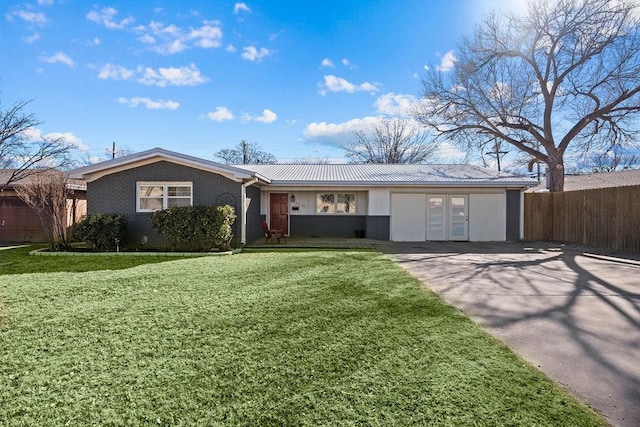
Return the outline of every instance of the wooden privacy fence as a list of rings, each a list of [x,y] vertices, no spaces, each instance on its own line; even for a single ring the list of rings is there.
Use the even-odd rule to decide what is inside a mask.
[[[625,250],[640,251],[640,186],[619,187],[552,193],[525,193],[524,204],[524,236],[526,240],[546,240],[582,244],[597,247]]]

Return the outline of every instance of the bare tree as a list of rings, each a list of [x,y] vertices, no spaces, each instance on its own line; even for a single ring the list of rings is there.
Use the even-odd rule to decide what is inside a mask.
[[[319,164],[325,165],[330,163],[328,158],[327,157],[323,157],[307,156],[308,157],[301,158],[297,158],[290,162],[292,164],[305,164],[312,165],[312,164],[321,165]]]
[[[637,134],[634,121],[640,108],[640,43],[637,7],[631,0],[532,0],[526,15],[487,15],[475,29],[473,36],[462,41],[456,53],[457,61],[451,73],[439,68],[428,71],[423,80],[424,89],[422,106],[416,113],[418,120],[437,131],[440,138],[450,138],[469,150],[480,149],[497,139],[508,143],[548,166],[551,191],[563,191],[565,154],[571,145],[574,151],[584,152],[625,143]]]
[[[591,155],[587,159],[584,167],[587,171],[596,173],[605,172],[611,172],[623,170],[634,169],[640,167],[640,154],[618,149],[614,147],[613,149],[600,153]]]
[[[356,131],[351,142],[342,146],[346,156],[351,163],[363,163],[416,164],[426,162],[433,158],[438,148],[437,144],[428,140],[428,134],[410,120],[397,117],[380,117],[370,131]]]
[[[57,138],[40,137],[38,141],[33,141],[28,132],[42,123],[32,114],[25,113],[24,109],[30,101],[21,101],[4,110],[0,104],[0,169],[10,169],[11,173],[5,182],[0,182],[0,190],[14,182],[33,174],[49,170],[64,168],[69,164],[71,147],[65,142],[63,137]]]
[[[95,156],[89,153],[84,153],[86,154],[82,157],[75,158],[72,164],[72,167],[79,167],[88,166],[100,162],[111,160],[117,158],[124,157],[135,153],[136,152],[127,146],[121,147],[114,150],[114,148],[108,148],[105,150],[105,154]]]
[[[69,248],[69,241],[66,224],[67,202],[71,195],[71,190],[69,190],[67,177],[61,172],[51,170],[46,172],[31,175],[15,188],[17,194],[27,205],[36,210],[48,240],[50,250],[65,250]]]
[[[215,153],[214,157],[222,160],[227,164],[273,164],[277,162],[276,158],[270,153],[261,150],[257,143],[248,143],[243,140],[239,145],[231,149],[223,149]]]

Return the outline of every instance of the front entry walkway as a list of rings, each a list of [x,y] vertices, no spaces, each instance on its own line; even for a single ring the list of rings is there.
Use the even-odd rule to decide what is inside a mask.
[[[390,243],[378,245],[380,249],[449,303],[456,306],[516,352],[580,399],[605,415],[613,426],[640,427],[640,262],[637,257],[601,256],[583,248],[541,243],[427,243]]]

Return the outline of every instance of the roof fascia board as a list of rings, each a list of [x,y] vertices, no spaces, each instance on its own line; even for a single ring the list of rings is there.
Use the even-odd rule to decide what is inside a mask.
[[[167,161],[176,164],[218,174],[237,182],[252,178],[250,173],[243,171],[234,171],[215,167],[198,162],[190,161],[170,156],[156,155],[157,156],[147,157],[125,163],[113,165],[93,171],[86,171],[78,170],[71,176],[83,179],[88,182],[90,182],[105,176],[115,173],[163,161]]]
[[[410,187],[414,188],[417,187],[491,187],[528,188],[537,185],[537,181],[533,183],[524,181],[508,182],[489,182],[485,181],[471,182],[435,182],[409,181],[405,182],[391,181],[360,182],[340,181],[307,181],[303,182],[297,181],[272,181],[270,187],[284,186],[295,187],[318,187],[322,186],[343,187]]]

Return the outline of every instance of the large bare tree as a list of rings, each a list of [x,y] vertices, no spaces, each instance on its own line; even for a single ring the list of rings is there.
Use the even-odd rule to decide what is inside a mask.
[[[430,140],[428,133],[410,119],[383,116],[378,118],[370,130],[355,131],[350,142],[342,146],[346,157],[353,163],[417,164],[427,162],[435,156],[439,145]]]
[[[0,191],[11,183],[36,173],[44,172],[48,170],[64,168],[69,164],[71,147],[66,143],[63,137],[55,138],[40,136],[35,141],[29,132],[42,123],[33,115],[24,111],[30,101],[21,101],[5,109],[0,105],[0,169],[7,169],[11,170],[7,180],[0,182]]]
[[[455,67],[449,72],[437,68],[428,71],[423,80],[423,103],[416,115],[421,122],[439,132],[438,138],[451,139],[469,149],[484,150],[486,145],[492,146],[496,140],[505,141],[531,156],[532,161],[539,161],[547,165],[551,191],[563,191],[565,156],[571,149],[583,153],[596,149],[601,151],[625,144],[637,135],[637,114],[640,109],[640,42],[637,6],[630,0],[532,0],[525,15],[486,15],[469,38],[463,39],[457,50]]]
[[[234,148],[230,149],[222,149],[214,154],[214,158],[220,159],[227,164],[272,164],[277,162],[276,158],[271,154],[262,150],[257,143],[249,143],[244,140]]]
[[[73,194],[68,185],[68,179],[62,172],[51,170],[31,175],[22,181],[15,188],[17,194],[27,205],[36,210],[48,240],[50,250],[68,250],[70,242],[67,226],[67,202]]]

